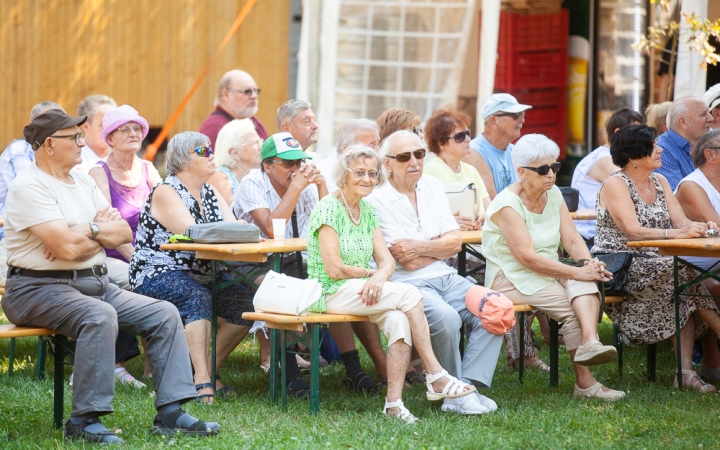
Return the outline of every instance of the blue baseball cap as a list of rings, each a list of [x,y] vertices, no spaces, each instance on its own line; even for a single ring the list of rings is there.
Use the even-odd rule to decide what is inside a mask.
[[[482,114],[483,120],[487,120],[491,116],[499,112],[518,113],[533,108],[529,105],[520,104],[514,96],[504,93],[498,93],[491,96],[482,107]]]

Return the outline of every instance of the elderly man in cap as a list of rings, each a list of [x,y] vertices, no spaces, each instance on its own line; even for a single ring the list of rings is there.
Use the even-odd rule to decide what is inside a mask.
[[[108,203],[90,177],[72,169],[80,160],[84,142],[80,128],[87,116],[71,117],[61,110],[51,110],[37,116],[24,130],[24,136],[35,152],[36,162],[16,177],[9,191],[5,219],[9,271],[5,294],[0,302],[8,320],[18,325],[48,328],[77,340],[71,417],[65,425],[65,438],[96,443],[123,443],[121,439],[102,425],[99,417],[113,412],[115,339],[119,328],[147,339],[147,355],[151,362],[157,412],[152,429],[153,433],[203,435],[218,433],[219,425],[214,422],[204,422],[184,412],[179,405],[195,397],[189,354],[179,314],[172,304],[125,291],[109,283],[103,247],[114,248],[132,239],[130,227]]]
[[[260,90],[251,75],[241,70],[231,70],[223,75],[217,86],[217,96],[215,100],[216,108],[200,126],[199,131],[209,137],[213,148],[219,132],[223,126],[235,119],[244,119],[249,118],[253,123],[260,139],[266,139],[268,134],[262,122],[254,116],[258,113]]]
[[[662,166],[654,171],[666,177],[672,190],[675,191],[681,180],[695,170],[692,159],[691,151],[702,135],[709,131],[714,119],[707,105],[703,100],[697,97],[687,96],[675,100],[668,111],[667,120],[668,130],[657,138],[657,145],[663,149],[661,156]]]
[[[399,130],[387,137],[380,148],[384,166],[389,175],[387,182],[372,192],[368,199],[374,206],[378,216],[382,233],[392,255],[398,263],[392,281],[411,284],[419,289],[430,330],[433,349],[442,366],[453,376],[480,387],[490,387],[503,340],[502,336],[485,329],[479,318],[471,313],[466,306],[466,294],[474,285],[443,261],[461,251],[461,234],[439,180],[429,175],[423,175],[424,143],[416,134],[406,130]],[[482,395],[477,394],[455,399],[445,399],[441,410],[473,415],[494,411],[497,407],[494,401]],[[463,358],[459,352],[460,330],[465,323],[472,327]]]
[[[493,94],[483,106],[482,115],[484,122],[484,131],[470,142],[470,149],[475,150],[465,157],[464,161],[474,166],[478,171],[486,187],[491,199],[498,193],[516,181],[516,174],[513,168],[511,157],[512,149],[511,143],[520,137],[522,125],[525,121],[524,112],[533,106],[520,104],[515,97],[508,93]]]
[[[713,121],[711,124],[712,129],[720,128],[720,83],[716,84],[708,89],[703,96],[703,100],[709,108],[710,113],[713,117]]]

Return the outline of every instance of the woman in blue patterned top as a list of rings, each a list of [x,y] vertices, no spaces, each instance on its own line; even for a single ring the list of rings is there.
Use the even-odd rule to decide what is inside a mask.
[[[383,182],[385,178],[378,155],[368,146],[354,145],[339,157],[334,172],[334,180],[340,188],[320,201],[311,214],[308,229],[308,276],[319,280],[323,287],[323,297],[312,307],[312,311],[366,316],[380,327],[388,339],[388,386],[384,413],[412,424],[417,420],[403,405],[402,396],[405,374],[410,358],[411,346],[415,346],[428,373],[427,377],[428,399],[457,398],[473,393],[475,388],[452,377],[440,366],[431,347],[428,324],[423,310],[421,293],[415,287],[407,284],[388,282],[395,268],[395,263],[385,243],[374,207],[362,198],[371,193],[376,185]],[[371,269],[369,263],[373,257],[378,269]]]

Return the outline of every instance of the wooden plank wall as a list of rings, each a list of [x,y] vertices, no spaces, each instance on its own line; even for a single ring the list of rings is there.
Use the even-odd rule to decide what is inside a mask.
[[[0,123],[0,151],[14,138],[22,137],[22,128],[27,123],[31,107],[42,100],[55,100],[73,116],[81,99],[92,94],[108,94],[120,104],[126,103],[136,108],[152,127],[161,127],[176,109],[233,23],[246,0],[0,0],[0,83],[0,105],[4,106]],[[225,48],[170,134],[197,129],[213,108],[217,81],[228,69],[241,68],[252,74],[261,90],[259,116],[270,132],[274,132],[275,111],[288,97],[288,76],[290,0],[259,0],[229,44]]]

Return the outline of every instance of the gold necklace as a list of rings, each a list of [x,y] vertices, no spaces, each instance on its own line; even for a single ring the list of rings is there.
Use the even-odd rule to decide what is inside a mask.
[[[360,223],[361,217],[360,210],[361,206],[358,202],[358,217],[356,220],[353,213],[344,195],[343,189],[341,188],[340,190],[340,194],[342,202],[347,210],[352,223],[358,226]]]

